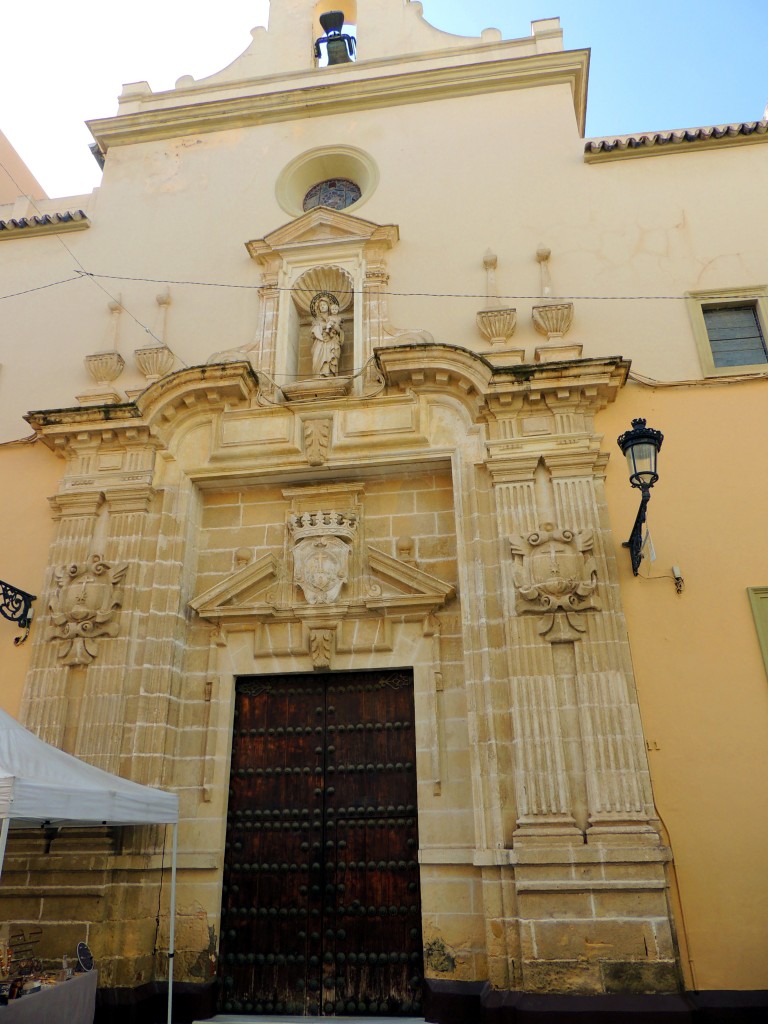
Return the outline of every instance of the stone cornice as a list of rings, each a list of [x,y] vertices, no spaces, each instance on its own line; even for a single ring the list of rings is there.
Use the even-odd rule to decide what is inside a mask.
[[[24,417],[39,437],[52,451],[62,454],[69,447],[75,448],[87,443],[93,444],[105,440],[116,440],[121,444],[128,445],[147,442],[149,434],[141,419],[139,411],[133,403],[122,403],[113,405],[77,407],[29,412]]]
[[[150,443],[150,434],[162,436],[201,406],[208,409],[237,406],[248,400],[258,389],[257,377],[248,363],[239,362],[192,367],[170,374],[151,385],[137,397],[136,402],[111,405],[78,407],[30,412],[24,417],[49,448],[60,451],[90,440],[115,442],[126,446]]]
[[[630,363],[619,357],[580,359],[541,364],[495,365],[493,355],[482,355],[460,347],[433,342],[395,345],[374,349],[389,388],[452,397],[463,404],[476,422],[501,420],[527,412],[594,412],[611,402],[625,382]],[[25,417],[47,446],[61,454],[84,452],[101,447],[145,447],[166,444],[189,417],[209,416],[212,411],[248,407],[258,393],[258,377],[246,361],[191,367],[172,373],[151,385],[132,403],[107,406],[90,406],[32,412]],[[513,448],[525,447],[524,442],[514,442]]]
[[[88,122],[88,126],[104,153],[113,145],[123,145],[159,139],[213,132],[234,128],[434,100],[484,94],[545,85],[566,84],[571,88],[578,125],[582,135],[584,130],[589,50],[574,50],[399,73],[379,75],[375,77],[301,87],[142,111]]]
[[[562,403],[576,403],[594,411],[613,400],[626,380],[630,363],[620,357],[572,360],[560,362],[506,366],[493,365],[493,356],[484,356],[466,349],[437,343],[379,347],[374,351],[389,384],[420,391],[451,391],[465,400],[477,416],[484,414],[502,415],[519,412],[524,406],[535,406],[546,398]]]

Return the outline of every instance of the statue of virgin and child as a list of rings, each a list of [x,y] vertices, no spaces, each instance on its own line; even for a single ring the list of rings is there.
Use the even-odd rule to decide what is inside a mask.
[[[314,296],[310,304],[310,312],[312,319],[312,359],[313,375],[321,377],[334,377],[338,375],[341,350],[344,339],[339,303],[336,297],[328,292],[321,292]]]

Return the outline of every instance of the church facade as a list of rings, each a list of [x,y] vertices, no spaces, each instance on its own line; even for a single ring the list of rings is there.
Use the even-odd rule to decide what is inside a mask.
[[[76,201],[21,199],[2,218],[7,292],[56,276],[65,242],[78,278],[19,310],[4,392],[5,470],[21,479],[3,514],[31,529],[7,564],[39,591],[29,639],[13,651],[5,706],[41,738],[109,771],[178,793],[181,801],[176,969],[182,1003],[200,1013],[415,1016],[437,1021],[515,1020],[529,997],[566,1012],[624,1006],[699,1020],[714,1006],[760,1005],[766,893],[759,851],[765,836],[766,781],[755,772],[767,733],[765,567],[739,536],[759,536],[767,297],[764,231],[740,216],[758,197],[766,123],[584,142],[588,51],[564,51],[558,19],[534,22],[530,38],[506,41],[492,28],[473,40],[438,32],[408,0],[336,4],[273,0],[269,30],[255,29],[250,49],[220,74],[155,94],[145,82],[124,87],[117,116],[90,123],[105,168],[102,188]],[[126,1017],[163,986],[168,938],[168,852],[161,828],[26,835],[10,843],[0,900],[6,921],[43,927],[47,955],[85,933],[100,966],[103,1006]],[[637,577],[622,546],[638,508],[614,438],[641,417],[665,433]],[[36,441],[15,442],[24,413]]]

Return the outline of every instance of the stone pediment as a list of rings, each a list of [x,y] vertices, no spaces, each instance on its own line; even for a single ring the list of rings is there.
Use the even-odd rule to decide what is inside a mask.
[[[367,545],[368,582],[363,599],[358,605],[351,604],[342,592],[337,602],[320,606],[312,606],[297,589],[288,583],[280,562],[274,555],[268,554],[230,576],[190,601],[190,605],[202,618],[225,623],[242,623],[255,619],[299,619],[316,617],[319,611],[323,614],[361,616],[369,613],[397,615],[415,614],[421,616],[437,610],[455,595],[455,587],[369,545]]]
[[[251,257],[258,262],[275,254],[321,243],[336,243],[343,242],[363,244],[370,242],[384,243],[386,248],[390,248],[399,240],[399,231],[396,225],[381,225],[338,211],[323,207],[317,207],[268,234],[264,238],[247,242],[246,247]]]
[[[202,618],[218,620],[241,616],[245,614],[259,614],[273,607],[275,599],[274,589],[279,577],[280,564],[274,555],[267,554],[236,572],[189,602],[191,606]]]
[[[368,544],[367,551],[371,578],[381,590],[381,595],[368,597],[365,602],[367,607],[402,611],[408,608],[418,609],[426,613],[435,610],[455,595],[455,587],[369,545]]]

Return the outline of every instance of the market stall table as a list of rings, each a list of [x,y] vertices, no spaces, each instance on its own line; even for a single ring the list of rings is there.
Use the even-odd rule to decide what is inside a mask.
[[[0,1006],[0,1024],[53,1024],[53,1022],[66,1022],[66,1024],[93,1024],[98,976],[98,971],[92,971],[75,975],[70,980],[51,986],[45,986],[38,992],[28,994],[19,999],[11,1000],[6,1007]]]
[[[168,968],[167,1023],[172,1021],[174,943],[175,939],[177,838],[179,811],[177,795],[146,787],[103,771],[43,742],[0,708],[0,876],[10,828],[58,828],[64,826],[160,824],[172,824]],[[45,1017],[46,1023],[61,1020],[64,1024],[73,1024],[69,1016]],[[4,1015],[0,1021],[11,1019]]]

